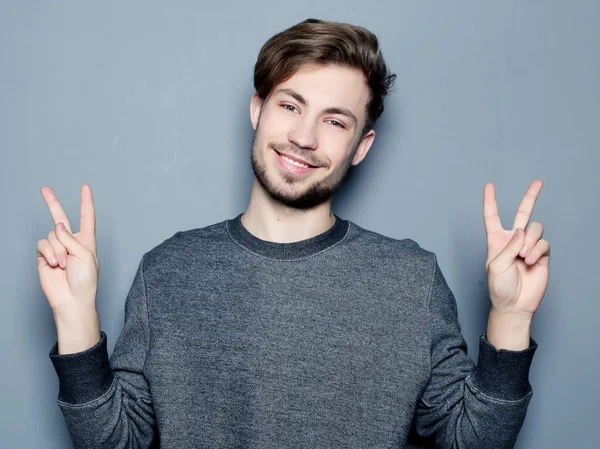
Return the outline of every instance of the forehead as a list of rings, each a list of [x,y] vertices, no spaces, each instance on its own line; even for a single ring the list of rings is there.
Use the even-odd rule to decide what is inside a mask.
[[[324,109],[332,107],[341,107],[350,109],[358,118],[363,117],[369,97],[369,89],[364,75],[360,70],[351,68],[332,65],[304,65],[288,79],[273,88],[274,92],[280,89],[292,89],[304,97],[310,109]]]

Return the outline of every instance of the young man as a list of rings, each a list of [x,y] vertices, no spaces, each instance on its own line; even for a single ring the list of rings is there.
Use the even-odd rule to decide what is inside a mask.
[[[37,244],[40,280],[54,314],[58,338],[49,355],[60,380],[59,404],[76,448],[160,447],[165,448],[404,447],[411,425],[418,434],[432,439],[439,448],[511,448],[521,428],[532,393],[527,374],[537,345],[530,335],[531,319],[546,289],[550,244],[541,238],[541,223],[527,225],[542,182],[533,181],[520,207],[512,230],[503,230],[497,214],[493,184],[484,189],[484,213],[488,244],[486,267],[492,304],[487,330],[481,337],[478,366],[468,357],[457,317],[456,303],[433,254],[409,239],[397,240],[374,233],[331,213],[331,198],[351,166],[362,162],[376,137],[372,126],[383,110],[383,100],[395,77],[387,71],[376,37],[362,27],[308,19],[270,38],[260,51],[254,74],[256,92],[251,99],[250,116],[255,132],[251,155],[255,178],[247,211],[234,218],[207,227],[179,232],[143,255],[125,304],[125,325],[109,361],[106,334],[101,332],[95,302],[99,266],[96,254],[94,209],[89,185],[81,186],[82,210],[80,233],[72,234],[68,220],[49,186],[41,189],[57,228]]]

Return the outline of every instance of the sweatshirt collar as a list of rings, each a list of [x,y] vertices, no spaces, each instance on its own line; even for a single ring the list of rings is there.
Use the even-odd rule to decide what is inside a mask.
[[[243,225],[241,221],[242,212],[236,217],[226,221],[227,230],[233,241],[245,249],[259,256],[270,259],[285,261],[289,261],[301,259],[313,256],[330,248],[343,240],[347,234],[349,229],[349,220],[343,220],[334,214],[335,220],[334,225],[324,232],[311,238],[295,242],[287,243],[281,243],[266,241],[259,238],[250,233]]]

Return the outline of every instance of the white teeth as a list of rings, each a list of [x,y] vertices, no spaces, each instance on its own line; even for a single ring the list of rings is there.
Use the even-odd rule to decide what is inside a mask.
[[[291,159],[283,155],[281,155],[282,159],[283,159],[287,162],[293,165],[304,168],[309,168],[309,166],[298,162]]]

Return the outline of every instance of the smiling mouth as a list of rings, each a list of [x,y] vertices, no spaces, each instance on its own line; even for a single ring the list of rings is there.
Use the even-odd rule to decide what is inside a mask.
[[[279,156],[282,159],[288,163],[297,167],[302,168],[308,169],[311,168],[317,168],[317,166],[312,165],[299,162],[281,153],[274,149],[274,150]]]
[[[306,164],[300,163],[290,158],[285,155],[280,153],[273,148],[272,148],[275,153],[279,166],[289,174],[296,176],[300,176],[307,175],[313,172],[319,168]]]

